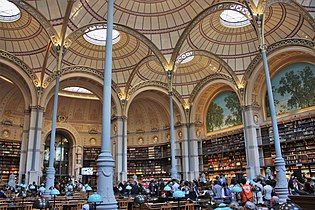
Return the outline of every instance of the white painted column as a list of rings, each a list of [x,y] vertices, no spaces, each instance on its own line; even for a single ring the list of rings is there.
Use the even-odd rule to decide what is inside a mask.
[[[117,122],[117,132],[116,151],[116,168],[117,180],[120,182],[127,181],[127,118],[124,116],[120,117],[118,117]]]
[[[19,177],[18,179],[20,185],[22,182],[22,176],[25,175],[26,177],[26,171],[27,155],[28,141],[30,125],[30,110],[25,110],[24,119],[23,130],[21,142],[21,150],[19,168]],[[26,181],[25,179],[24,181]]]
[[[245,148],[246,152],[247,168],[246,168],[248,179],[253,179],[257,177],[260,173],[260,161],[258,143],[258,136],[256,130],[259,129],[258,122],[256,125],[254,118],[255,109],[254,107],[250,105],[251,106],[244,106],[243,109],[243,116],[244,130]]]
[[[186,124],[182,126],[183,139],[182,140],[182,165],[183,179],[185,180],[189,180],[189,156],[188,149],[189,151],[188,144],[188,131],[187,126]]]
[[[195,125],[194,123],[190,123],[189,128],[189,145],[190,151],[189,160],[190,170],[189,172],[190,176],[190,180],[197,179],[199,178],[199,172],[200,174],[199,167],[199,159],[198,146],[198,142],[199,140],[196,134],[196,130]]]
[[[42,174],[40,164],[40,149],[42,132],[43,120],[43,110],[45,110],[41,107],[31,107],[30,110],[30,126],[29,130],[27,155],[26,170],[26,182],[27,184],[31,183],[35,181],[37,185],[38,183],[39,185],[39,179]]]

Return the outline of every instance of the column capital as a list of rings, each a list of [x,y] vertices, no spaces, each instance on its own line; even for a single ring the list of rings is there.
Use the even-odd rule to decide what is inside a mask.
[[[35,105],[37,106],[30,106],[28,110],[28,112],[29,112],[34,109],[36,110],[39,109],[37,110],[42,110],[43,112],[44,109],[45,108],[39,105]],[[26,111],[27,111],[27,110],[26,109]]]
[[[243,111],[255,110],[259,110],[261,107],[259,105],[255,104],[249,104],[251,105],[246,105],[242,106]]]

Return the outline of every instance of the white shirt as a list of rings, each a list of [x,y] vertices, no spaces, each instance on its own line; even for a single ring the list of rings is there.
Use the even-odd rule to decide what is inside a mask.
[[[266,200],[270,200],[272,196],[271,197],[273,189],[270,185],[266,185],[265,187],[264,185],[264,197]]]

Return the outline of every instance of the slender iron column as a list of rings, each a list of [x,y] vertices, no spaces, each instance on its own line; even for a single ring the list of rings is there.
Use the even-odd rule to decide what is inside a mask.
[[[49,194],[50,192],[50,187],[52,187],[54,186],[55,176],[55,170],[54,166],[55,158],[55,142],[56,130],[57,118],[58,100],[58,96],[60,80],[60,76],[58,72],[57,71],[56,78],[56,82],[54,92],[53,110],[52,115],[52,125],[50,142],[49,163],[46,173],[46,194]]]
[[[173,101],[173,93],[172,88],[173,72],[171,71],[167,71],[167,73],[169,81],[169,97],[170,115],[170,133],[171,151],[171,178],[174,179],[178,179],[178,176],[176,162],[175,154],[176,156],[175,143],[175,137],[174,120]]]
[[[108,0],[107,3],[108,10],[107,13],[107,23],[106,46],[105,62],[104,75],[103,98],[102,111],[102,144],[101,153],[97,161],[98,168],[97,191],[103,198],[103,202],[99,205],[97,209],[117,209],[117,203],[114,196],[113,187],[113,168],[115,163],[112,157],[111,150],[111,142],[110,138],[111,130],[111,102],[112,68],[112,42],[113,22],[113,18],[114,0]]]
[[[269,70],[267,57],[266,54],[266,49],[265,45],[262,45],[260,50],[262,57],[263,61],[266,84],[268,94],[268,98],[271,116],[273,131],[275,149],[276,155],[275,162],[275,166],[277,174],[277,183],[275,189],[276,193],[279,197],[280,203],[285,203],[288,197],[288,183],[286,177],[286,173],[285,162],[282,156],[278,129],[276,113],[273,96]]]

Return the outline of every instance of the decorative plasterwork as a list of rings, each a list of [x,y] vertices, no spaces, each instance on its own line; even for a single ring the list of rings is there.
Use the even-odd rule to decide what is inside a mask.
[[[267,47],[267,54],[269,54],[275,51],[288,46],[301,46],[309,48],[314,48],[315,46],[315,42],[313,41],[308,40],[304,39],[287,39],[275,43]],[[246,71],[243,81],[246,82],[250,77],[252,73],[256,67],[261,61],[261,56],[259,53],[251,62],[249,66]]]
[[[48,20],[37,10],[34,8],[29,4],[24,1],[20,0],[10,0],[18,6],[25,10],[37,20],[44,28],[47,33],[50,37],[51,41],[55,44],[58,44],[59,37],[56,31],[52,26]]]
[[[157,58],[158,57],[151,55],[153,56],[149,56],[144,58],[139,62],[135,68],[131,73],[126,84],[126,91],[127,93],[130,88],[131,83],[135,75],[136,75],[139,70],[141,66],[150,61],[156,60]]]
[[[81,66],[73,66],[65,68],[61,71],[61,75],[64,75],[75,72],[83,73],[87,73],[98,77],[102,79],[103,81],[103,73],[92,68]],[[56,75],[57,74],[52,74],[51,76],[46,79],[43,85],[44,89],[45,88],[55,79]],[[114,91],[118,94],[121,94],[121,90],[120,89],[114,81],[112,81],[112,87]]]
[[[159,50],[154,44],[154,43],[145,36],[129,27],[123,25],[115,24],[114,27],[115,30],[124,32],[133,36],[139,40],[141,40],[144,44],[148,46],[157,57],[163,66],[167,66],[167,62],[165,58]],[[69,47],[70,46],[72,42],[74,42],[81,36],[92,26],[98,26],[100,27],[106,24],[106,22],[99,22],[97,23],[89,24],[81,28],[80,28],[73,32],[67,37],[66,42],[65,42],[67,47]]]
[[[235,84],[235,86],[237,85],[234,80],[230,77],[226,75],[222,74],[212,74],[214,75],[210,75],[199,82],[198,84],[194,89],[191,94],[190,99],[189,97],[189,102],[192,103],[195,99],[195,98],[199,93],[201,89],[212,81],[219,80],[225,80],[232,84]]]
[[[0,49],[0,58],[2,58],[11,62],[15,64],[21,68],[30,78],[33,82],[35,86],[37,86],[39,85],[39,81],[37,77],[33,72],[23,61],[12,54],[9,53]]]
[[[270,0],[268,1],[267,2],[266,7],[269,7],[276,3],[284,3],[289,5],[295,8],[298,12],[300,14],[311,24],[314,30],[315,30],[315,22],[311,15],[299,4],[294,0]]]
[[[149,86],[159,87],[166,90],[168,93],[168,84],[162,82],[156,81],[144,81],[133,87],[128,93],[129,96],[133,95],[136,91],[141,89],[145,87],[151,87]],[[175,97],[179,100],[181,104],[184,104],[184,101],[179,93],[174,89],[173,88],[173,93]]]
[[[188,36],[191,30],[202,20],[209,15],[218,11],[222,11],[227,9],[231,9],[231,5],[232,6],[236,5],[247,9],[246,5],[242,4],[238,2],[234,2],[230,1],[231,2],[223,2],[215,4],[210,7],[202,12],[191,21],[189,25],[185,28],[184,32],[181,35],[175,47],[170,60],[171,65],[174,65],[179,54],[181,48],[184,42]],[[250,17],[249,13],[242,10],[239,11],[235,9],[235,11],[241,12],[242,14],[250,19]]]

